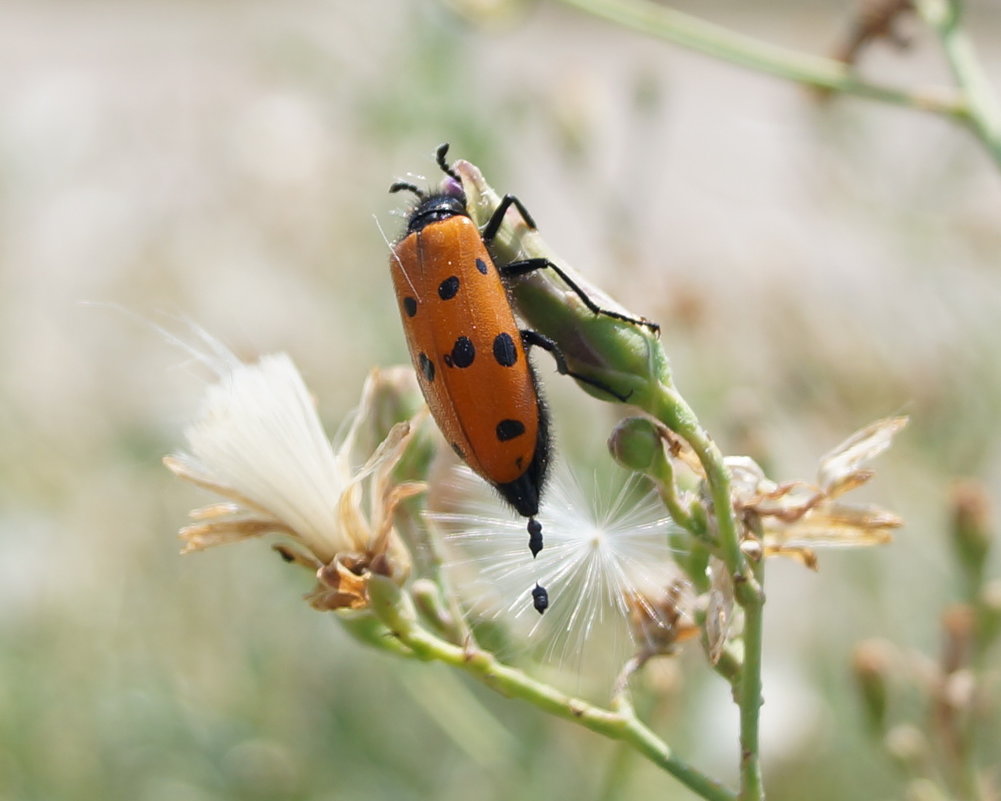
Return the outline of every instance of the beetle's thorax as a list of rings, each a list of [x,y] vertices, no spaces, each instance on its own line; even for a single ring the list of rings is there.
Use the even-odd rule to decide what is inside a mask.
[[[421,200],[411,213],[408,219],[406,233],[410,234],[420,231],[431,223],[442,221],[455,216],[468,216],[464,197],[443,193],[429,196]]]

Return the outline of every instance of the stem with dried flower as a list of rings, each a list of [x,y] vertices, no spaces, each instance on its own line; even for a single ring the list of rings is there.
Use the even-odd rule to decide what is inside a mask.
[[[710,801],[737,801],[736,796],[728,789],[676,756],[671,749],[636,717],[627,703],[616,711],[601,708],[575,697],[569,696],[501,662],[491,653],[477,649],[463,648],[441,639],[419,625],[416,611],[407,596],[393,581],[374,575],[368,586],[373,611],[398,640],[410,649],[417,658],[429,661],[439,661],[466,671],[493,689],[507,696],[522,699],[551,714],[576,723],[605,736],[625,743],[676,778],[695,793]]]
[[[721,453],[711,437],[700,424],[693,410],[671,384],[662,379],[652,394],[652,402],[647,410],[689,443],[701,462],[709,485],[716,520],[718,540],[722,558],[731,574],[736,577],[744,573],[744,558],[740,551],[739,536],[730,498],[730,478]]]
[[[762,589],[763,561],[752,562],[745,557],[740,546],[740,532],[731,498],[730,476],[722,454],[691,408],[673,385],[668,372],[664,370],[661,375],[650,377],[657,382],[644,397],[648,400],[640,405],[688,443],[701,463],[709,489],[720,553],[734,582],[736,600],[744,613],[743,658],[739,666],[732,664],[726,666],[739,708],[741,757],[740,765],[741,787],[739,798],[743,801],[757,801],[764,797],[759,754],[759,714],[762,701],[761,670],[764,594]],[[665,358],[650,358],[650,363],[667,365]],[[660,350],[660,342],[654,342],[649,347]]]
[[[838,92],[950,117],[970,127],[997,162],[1001,165],[1001,107],[967,35],[960,25],[960,3],[956,0],[918,0],[917,7],[925,21],[938,32],[943,48],[961,92],[941,88],[918,90],[892,87],[861,79],[849,65],[840,61],[782,48],[733,31],[649,0],[561,0],[564,4],[614,23],[722,60],[829,92]]]
[[[728,665],[738,682],[732,682],[740,708],[742,787],[741,800],[756,801],[762,797],[757,745],[758,709],[761,695],[760,676],[760,623],[764,598],[760,584],[740,548],[740,533],[731,498],[731,478],[721,452],[672,382],[669,361],[657,336],[643,325],[595,313],[562,285],[541,274],[528,274],[512,287],[520,313],[534,328],[558,344],[571,371],[589,380],[582,388],[608,400],[608,393],[595,392],[594,386],[615,387],[615,395],[650,414],[689,444],[702,465],[710,495],[715,544],[737,589],[735,596],[751,626],[752,636],[746,645],[742,667]],[[560,269],[593,298],[603,299],[603,295],[557,257],[512,208],[492,245],[503,264],[522,258],[537,258],[560,264]],[[461,177],[471,215],[478,225],[485,225],[501,199],[472,164],[459,161],[453,167]],[[694,518],[677,508],[679,520],[697,529]]]
[[[740,713],[741,773],[741,800],[748,801],[764,798],[760,767],[758,731],[761,696],[761,663],[764,597],[761,587],[763,562],[750,566],[740,549],[740,536],[730,494],[730,477],[721,452],[681,395],[666,380],[659,384],[655,407],[648,410],[690,444],[705,471],[713,506],[721,555],[735,583],[735,596],[744,613],[744,657],[734,685]]]

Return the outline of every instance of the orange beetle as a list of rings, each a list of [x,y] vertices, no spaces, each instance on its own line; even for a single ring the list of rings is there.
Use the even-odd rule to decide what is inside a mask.
[[[592,311],[655,327],[650,323],[601,309],[555,265],[544,259],[527,259],[496,267],[488,249],[509,207],[514,205],[531,228],[536,224],[515,196],[506,195],[481,233],[469,216],[459,177],[444,160],[449,146],[443,143],[436,152],[438,165],[450,179],[440,192],[427,193],[407,181],[394,183],[389,192],[408,190],[419,198],[409,215],[406,230],[393,247],[390,266],[409,351],[424,395],[436,422],[453,449],[477,473],[494,486],[511,506],[528,519],[529,547],[534,557],[543,547],[542,528],[536,519],[550,456],[548,417],[526,349],[535,344],[553,353],[559,372],[600,387],[622,400],[626,399],[593,379],[570,373],[555,343],[536,332],[518,328],[503,279],[546,267],[554,269]],[[536,610],[542,613],[549,602],[542,587],[532,594]]]

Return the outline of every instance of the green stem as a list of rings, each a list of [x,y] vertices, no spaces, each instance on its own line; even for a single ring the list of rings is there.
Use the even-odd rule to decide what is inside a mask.
[[[967,108],[966,118],[973,131],[985,144],[995,159],[1001,165],[1001,104],[983,69],[972,42],[961,25],[961,7],[959,2],[943,0],[920,0],[917,4],[919,12],[929,26],[936,30],[953,74],[961,90],[964,103]]]
[[[660,420],[690,444],[701,462],[708,483],[714,510],[721,554],[734,581],[736,601],[744,611],[744,650],[743,663],[734,683],[740,713],[741,777],[740,801],[758,801],[764,797],[760,765],[759,734],[759,714],[761,702],[761,667],[764,595],[762,590],[763,562],[749,564],[740,548],[740,536],[730,494],[730,477],[722,455],[715,443],[699,423],[694,413],[681,396],[671,387],[662,383],[656,396],[656,409],[652,411]]]
[[[715,672],[728,682],[733,687],[738,686],[743,662],[743,654],[742,649],[736,649],[732,643],[722,649],[719,657],[712,666]],[[700,641],[704,653],[708,655],[711,651],[705,624],[706,618],[705,608],[701,608],[695,612],[695,620],[701,631]]]
[[[673,461],[662,451],[651,472],[651,476],[655,481],[659,494],[673,521],[697,538],[703,538],[705,534],[682,502],[675,479]]]
[[[766,43],[648,0],[561,0],[564,4],[645,34],[660,38],[722,60],[808,85],[962,119],[967,117],[969,110],[964,100],[945,90],[915,92],[873,83],[859,79],[848,66],[841,62],[791,50]]]
[[[715,526],[713,548],[717,548],[734,583],[736,599],[749,619],[752,632],[759,625],[764,601],[760,586],[741,551],[740,532],[732,502],[730,475],[721,452],[699,422],[693,410],[671,384],[669,363],[659,340],[629,324],[594,313],[578,301],[567,302],[567,291],[539,276],[528,276],[513,289],[520,313],[542,333],[559,343],[572,370],[579,364],[583,374],[630,394],[630,401],[653,416],[688,443],[700,461],[706,479]],[[521,697],[549,711],[626,742],[705,797],[733,797],[730,792],[673,757],[665,745],[634,717],[625,692],[617,693],[612,711],[599,710],[545,688],[543,694],[522,674],[508,674],[490,656],[477,653],[476,658],[458,658],[453,662],[507,693]],[[733,689],[757,700],[755,705],[741,701],[742,748],[749,745],[741,764],[748,801],[762,797],[757,748],[758,704],[760,700],[760,637],[752,636],[750,646],[758,649],[746,671],[729,657],[721,669],[727,672]],[[493,247],[508,262],[525,257],[554,259],[537,232],[517,221],[499,231]],[[466,190],[467,205],[475,221],[481,225],[495,210],[500,200],[473,165],[459,161],[455,166]],[[701,532],[697,520],[669,495],[667,499],[679,519]],[[402,634],[401,640],[418,652],[418,646]],[[588,285],[574,275],[578,285]],[[567,275],[574,271],[564,264]],[[497,685],[503,675],[504,687]]]
[[[471,629],[460,605],[458,593],[454,592],[449,579],[443,568],[444,560],[444,550],[440,535],[437,529],[430,527],[427,532],[426,541],[427,550],[429,557],[428,574],[438,591],[440,599],[444,599],[447,608],[449,625],[452,629],[453,641],[459,643],[463,642],[475,645],[475,635]]]
[[[758,586],[751,592],[743,592],[744,587],[737,587],[736,594],[744,612],[744,658],[738,686],[738,701],[740,712],[741,774],[740,801],[758,801],[764,797],[760,763],[759,732],[759,714],[762,701],[761,660],[763,648],[763,618],[764,596],[760,589],[763,585],[764,560],[752,564],[753,581]]]
[[[628,705],[618,712],[598,707],[564,693],[498,661],[492,654],[481,650],[459,647],[440,638],[416,624],[416,614],[405,595],[388,579],[375,576],[368,586],[374,612],[402,643],[411,649],[417,657],[431,661],[439,661],[470,673],[493,689],[507,696],[521,699],[553,715],[576,723],[610,738],[624,742],[677,779],[696,794],[710,801],[737,801],[733,792],[676,756],[668,746],[632,714]]]
[[[699,423],[697,417],[679,393],[671,387],[661,383],[652,401],[655,408],[647,410],[689,443],[699,459],[705,471],[715,515],[721,555],[732,576],[736,577],[744,574],[744,558],[740,550],[739,535],[730,497],[730,477],[719,448]]]

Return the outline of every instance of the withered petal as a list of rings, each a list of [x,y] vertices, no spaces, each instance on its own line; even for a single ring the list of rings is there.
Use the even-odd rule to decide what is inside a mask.
[[[718,557],[711,557],[709,568],[711,586],[709,591],[705,622],[706,639],[709,659],[713,665],[717,664],[722,656],[729,636],[735,600],[733,582],[726,565]]]
[[[258,537],[268,533],[280,533],[295,536],[294,532],[282,524],[272,519],[241,518],[237,519],[194,524],[182,528],[177,535],[186,543],[180,552],[183,554],[204,550],[208,548]]]
[[[818,559],[815,552],[812,549],[800,546],[774,545],[769,545],[765,544],[764,553],[766,557],[777,556],[783,556],[791,559],[814,571],[819,569]]]
[[[909,418],[905,416],[897,416],[879,420],[854,433],[821,459],[818,474],[818,483],[826,491],[838,484],[846,477],[859,471],[864,464],[870,461],[890,447],[894,435],[907,425]]]

